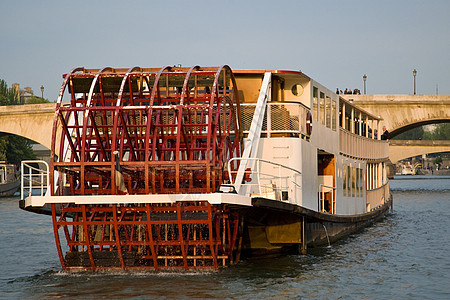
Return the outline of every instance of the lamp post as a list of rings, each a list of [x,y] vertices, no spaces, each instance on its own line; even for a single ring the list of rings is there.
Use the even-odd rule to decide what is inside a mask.
[[[415,69],[413,70],[414,84],[414,95],[416,95],[416,80],[417,70]]]
[[[366,82],[367,78],[366,74],[363,75],[364,87],[364,94],[366,94]]]
[[[42,99],[43,97],[44,99],[43,94],[44,90],[44,86],[42,84],[40,88],[41,90]]]

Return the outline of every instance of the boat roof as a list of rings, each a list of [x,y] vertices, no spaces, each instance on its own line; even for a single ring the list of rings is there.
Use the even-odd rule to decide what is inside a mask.
[[[300,71],[290,70],[285,70],[257,69],[232,69],[233,73],[236,74],[263,74],[267,72],[270,72],[274,74],[293,75],[300,75],[309,79],[311,79],[309,76],[299,70]]]

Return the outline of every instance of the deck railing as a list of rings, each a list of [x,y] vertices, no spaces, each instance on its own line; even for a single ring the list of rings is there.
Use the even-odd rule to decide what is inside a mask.
[[[340,127],[340,151],[342,154],[357,158],[366,159],[380,159],[387,158],[389,155],[388,141],[384,140],[377,140],[368,138],[352,133]]]
[[[230,164],[237,160],[242,164],[248,165],[253,161],[253,169],[246,169],[246,171],[242,185],[248,187],[246,195],[254,197],[258,197],[258,196],[275,200],[282,200],[287,201],[290,199],[299,199],[301,196],[301,172],[297,170],[272,161],[256,158],[233,158],[228,162],[229,166],[229,177],[231,180],[231,184],[235,184],[234,180],[235,180],[237,171],[231,171]]]
[[[287,136],[305,137],[309,136],[307,132],[307,114],[309,110],[307,107],[300,103],[296,102],[268,102],[261,133],[266,135],[269,137],[275,134],[281,134]],[[241,106],[241,116],[244,133],[248,134],[256,105],[256,103],[243,103]]]
[[[366,191],[366,204],[367,212],[368,212],[382,205],[388,200],[389,194],[389,182],[386,183],[386,184],[376,189]]]
[[[27,197],[32,195],[33,192],[42,196],[45,194],[48,189],[49,181],[49,167],[46,161],[40,160],[27,160],[21,162],[21,199],[23,200]]]
[[[335,194],[336,188],[332,186],[328,186],[323,184],[319,184],[319,211],[324,212],[328,212],[332,214],[335,214],[336,203]],[[326,208],[325,200],[326,202],[326,193],[331,193],[331,206],[328,211]]]

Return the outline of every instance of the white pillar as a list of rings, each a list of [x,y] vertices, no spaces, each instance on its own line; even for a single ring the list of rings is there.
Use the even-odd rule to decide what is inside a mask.
[[[351,122],[350,127],[351,125],[350,131],[353,133],[355,133],[355,126],[354,122],[355,114],[354,109],[355,108],[351,107]]]

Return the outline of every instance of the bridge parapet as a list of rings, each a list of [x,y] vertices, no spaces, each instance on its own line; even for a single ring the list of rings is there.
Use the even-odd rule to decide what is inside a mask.
[[[399,94],[363,95],[344,94],[343,97],[348,100],[353,100],[356,105],[361,104],[369,102],[369,103],[378,102],[376,103],[386,102],[390,103],[391,102],[400,103],[398,102],[413,103],[419,102],[417,103],[437,102],[450,103],[450,95],[409,95]]]
[[[381,126],[386,126],[392,137],[408,130],[422,125],[446,122],[450,122],[450,95],[343,95],[343,97],[365,110],[373,114],[382,118]]]
[[[450,140],[389,140],[389,157],[392,163],[396,163],[398,161],[403,159],[420,155],[433,153],[444,152],[450,152]]]
[[[450,140],[390,140],[389,142],[390,146],[445,146],[450,148]]]

